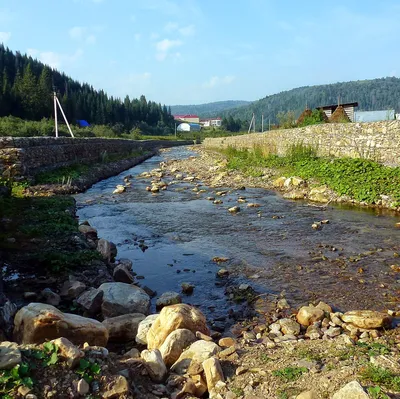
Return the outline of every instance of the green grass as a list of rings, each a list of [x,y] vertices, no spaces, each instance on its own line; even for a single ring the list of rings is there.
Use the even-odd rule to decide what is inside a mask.
[[[347,195],[356,200],[372,204],[379,200],[381,194],[393,196],[396,202],[400,202],[400,167],[390,168],[373,161],[365,159],[343,158],[327,158],[317,157],[315,149],[299,144],[291,147],[286,156],[280,157],[258,147],[251,150],[237,150],[232,148],[222,151],[227,157],[228,161],[227,168],[240,170],[249,175],[256,176],[263,173],[262,168],[275,168],[283,175],[296,175],[306,180],[315,179],[321,184],[325,184],[335,191],[338,195]]]
[[[400,376],[396,374],[389,370],[369,364],[361,371],[360,376],[365,382],[369,382],[377,385],[385,387],[394,391],[399,392],[400,390]]]
[[[78,226],[74,211],[75,203],[74,198],[67,196],[37,197],[23,197],[23,186],[17,185],[13,191],[13,195],[8,198],[0,197],[0,219],[12,220],[4,225],[0,232],[0,251],[3,250],[15,262],[21,264],[25,267],[40,268],[51,271],[58,271],[79,268],[95,259],[100,259],[100,255],[95,251],[80,248],[76,246],[74,236],[79,235]],[[7,240],[11,238],[15,239],[15,242]],[[36,240],[37,244],[31,241]]]
[[[297,380],[300,376],[308,371],[308,369],[304,367],[286,367],[281,369],[273,371],[273,375],[280,378],[282,380],[286,382],[289,382]]]
[[[105,151],[101,156],[98,162],[90,165],[86,164],[78,163],[68,166],[62,167],[52,170],[39,173],[35,178],[35,184],[62,184],[73,181],[87,174],[90,174],[92,168],[109,163],[116,162],[121,160],[139,157],[148,154],[148,151],[140,150],[130,151],[130,154],[107,154]]]

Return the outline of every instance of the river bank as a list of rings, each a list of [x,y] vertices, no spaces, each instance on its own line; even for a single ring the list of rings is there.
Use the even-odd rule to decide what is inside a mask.
[[[296,216],[289,226],[284,225],[288,218],[274,196],[249,189],[249,183],[227,172],[232,182],[216,189],[205,186],[201,173],[220,176],[223,159],[192,157],[185,153],[180,159],[155,159],[135,169],[100,183],[76,199],[82,224],[73,224],[70,241],[98,256],[75,269],[53,270],[56,280],[47,280],[44,273],[41,289],[28,287],[22,279],[12,290],[24,290],[25,317],[26,333],[21,322],[14,337],[20,342],[22,336],[31,337],[29,320],[42,320],[52,326],[40,339],[54,339],[53,330],[74,342],[67,356],[63,350],[37,343],[30,346],[22,345],[22,362],[38,367],[27,374],[36,381],[31,389],[18,391],[22,385],[18,379],[13,386],[14,397],[66,397],[177,398],[207,397],[207,390],[215,398],[295,398],[303,391],[315,391],[299,398],[330,398],[348,383],[358,379],[365,389],[353,383],[349,389],[358,390],[359,395],[369,389],[371,398],[384,398],[384,392],[396,398],[399,356],[396,299],[392,297],[397,289],[392,280],[398,271],[389,267],[396,261],[394,242],[389,242],[357,260],[344,260],[354,254],[353,248],[336,245],[322,249],[332,255],[343,253],[336,258],[323,260],[324,253],[309,254],[313,267],[306,260],[300,265],[297,258],[289,262],[303,268],[283,268],[282,262],[267,272],[276,275],[273,286],[281,290],[275,293],[265,289],[264,283],[274,281],[251,261],[251,248],[258,246],[255,237],[267,237],[263,228],[260,236],[250,236],[261,227],[256,223],[278,224],[271,233],[284,243],[290,236],[287,227],[292,231],[316,233],[316,248],[333,234],[330,226],[341,232],[342,224],[327,207],[321,213],[331,221],[314,230],[310,223],[322,210],[313,207],[289,208]],[[206,316],[196,313],[202,322],[192,327],[189,322],[174,324],[171,331],[156,334],[172,335],[169,345],[138,343],[139,325],[152,307],[150,297],[156,288],[159,296],[172,288],[177,291],[183,301],[205,311]],[[321,279],[321,270],[335,269],[335,274],[331,277],[354,294],[338,298],[337,284],[333,288],[331,306],[319,303],[324,290],[315,290],[314,296],[300,285],[305,281]],[[238,295],[254,304],[256,314],[238,315],[243,319],[230,329],[220,328],[230,324],[229,313],[224,320],[212,315],[207,308],[212,303],[225,314],[233,307]],[[193,344],[203,354],[182,374],[170,369],[166,348],[180,348],[173,356],[180,355],[194,338]],[[382,312],[364,314],[360,319],[346,319],[347,310],[374,308]],[[56,306],[63,314],[45,304],[38,309],[29,305],[31,301],[49,302],[58,297],[60,301]],[[186,308],[177,305],[158,326],[165,326]],[[65,313],[84,316],[92,330],[77,331],[77,321],[81,327],[85,321],[66,317]],[[318,307],[307,310],[315,315],[307,321],[298,314],[309,301]],[[192,294],[182,292],[182,281],[195,282]],[[238,247],[237,251],[229,252],[217,243],[226,241]],[[43,240],[41,250],[45,249],[55,231],[46,228],[47,239]],[[233,261],[238,254],[247,255],[247,265]],[[37,362],[31,353],[43,353],[47,363]],[[384,274],[376,276],[375,265],[388,266]],[[293,295],[293,284],[285,285],[285,280],[297,281],[298,295]],[[83,346],[83,340],[88,340],[90,345],[107,346],[108,350]],[[336,273],[339,262],[347,275],[346,280]],[[139,301],[133,306],[130,297],[131,292],[139,293]],[[365,244],[357,241],[359,233],[354,231],[352,235],[357,249]],[[59,358],[55,364],[48,363],[55,350]],[[170,242],[178,243],[173,252],[165,250]],[[267,256],[273,260],[283,256],[272,252]],[[278,243],[262,242],[264,250]],[[210,366],[202,356],[215,358]],[[120,284],[114,292],[106,284]],[[31,216],[38,205],[30,203]],[[22,236],[15,237],[16,250]],[[182,343],[180,334],[190,338]],[[125,293],[117,299],[116,293],[121,290]],[[82,379],[89,381],[88,392]],[[352,397],[343,392],[338,398]],[[168,362],[168,375],[162,366]],[[121,219],[112,220],[111,216],[120,215]],[[243,209],[230,212],[236,205]],[[249,238],[248,248],[241,245]],[[197,211],[199,219],[190,219]],[[382,223],[381,232],[389,227]],[[83,220],[87,215],[91,226]],[[297,212],[306,210],[306,217]]]

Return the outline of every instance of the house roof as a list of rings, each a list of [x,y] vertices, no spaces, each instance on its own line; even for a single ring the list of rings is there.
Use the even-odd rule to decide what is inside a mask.
[[[198,115],[190,114],[184,114],[186,115],[179,114],[181,115],[173,115],[175,119],[193,118],[199,118]]]
[[[318,109],[326,110],[331,109],[336,109],[338,106],[338,104],[332,104],[334,105],[330,105],[318,107],[316,108]],[[353,106],[354,107],[358,107],[358,102],[351,102],[353,103],[348,103],[340,104],[340,106],[345,107],[349,107]]]

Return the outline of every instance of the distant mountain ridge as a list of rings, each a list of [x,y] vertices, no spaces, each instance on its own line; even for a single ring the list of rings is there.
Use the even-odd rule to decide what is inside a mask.
[[[222,101],[202,104],[196,105],[176,105],[170,106],[172,115],[176,115],[191,114],[195,114],[202,118],[213,117],[218,117],[222,112],[233,108],[237,108],[243,106],[251,104],[251,101],[241,101],[230,100],[226,101]]]
[[[398,113],[400,110],[400,79],[395,77],[387,77],[378,79],[353,81],[322,85],[301,87],[271,95],[247,105],[223,111],[220,117],[231,117],[250,121],[254,112],[255,114],[258,127],[261,123],[261,117],[264,113],[264,125],[265,127],[269,120],[272,124],[277,122],[276,116],[280,112],[294,111],[297,118],[307,106],[312,109],[316,107],[333,104],[337,104],[340,96],[340,103],[355,102],[359,104],[358,110],[368,111],[373,110],[386,110],[393,109]]]

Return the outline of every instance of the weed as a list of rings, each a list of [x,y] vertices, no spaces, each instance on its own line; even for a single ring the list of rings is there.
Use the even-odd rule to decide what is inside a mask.
[[[37,349],[32,349],[23,352],[27,357],[31,357],[35,359],[43,361],[43,366],[45,367],[49,366],[54,365],[58,362],[59,358],[58,357],[58,346],[51,342],[47,342],[42,345],[43,350]]]
[[[297,175],[304,179],[313,178],[333,189],[338,195],[347,195],[357,200],[372,204],[379,200],[381,194],[393,196],[395,201],[400,202],[400,167],[392,168],[367,159],[339,158],[332,159],[328,158],[316,157],[316,151],[313,147],[296,144],[289,148],[287,155],[282,157],[271,155],[264,156],[262,149],[255,148],[251,151],[229,148],[223,152],[227,157],[228,161],[227,165],[228,169],[240,170],[248,174],[252,174],[254,168],[276,168],[283,174]]]
[[[75,372],[80,375],[80,376],[86,380],[86,382],[91,383],[101,372],[101,368],[99,364],[94,362],[91,362],[85,359],[81,359],[80,362],[78,369]]]
[[[386,387],[398,392],[400,391],[400,376],[399,376],[388,370],[381,367],[376,366],[369,364],[364,368],[362,370],[360,375],[363,380],[371,382],[378,385]]]
[[[369,387],[367,390],[368,393],[372,399],[391,399],[386,394],[382,392],[382,390],[380,386],[376,386],[372,387]]]
[[[357,346],[359,346],[367,350],[368,355],[371,356],[385,355],[390,354],[390,350],[388,346],[375,342],[371,343],[361,342],[357,342]]]
[[[5,399],[10,399],[13,397],[11,394],[14,389],[19,387],[19,386],[23,385],[31,389],[33,385],[33,381],[30,375],[30,366],[26,363],[20,363],[10,370],[0,370],[0,396]]]
[[[237,396],[243,396],[244,394],[244,393],[243,389],[239,388],[231,387],[230,390]]]
[[[308,370],[307,368],[303,367],[285,367],[285,368],[273,371],[273,375],[278,377],[287,382],[294,381],[298,379],[302,374],[307,372]]]
[[[260,354],[259,358],[261,362],[266,363],[271,362],[273,359],[269,357],[264,353],[263,353],[261,354]]]

